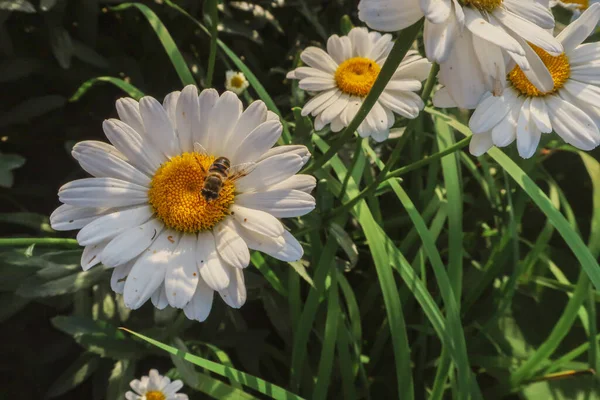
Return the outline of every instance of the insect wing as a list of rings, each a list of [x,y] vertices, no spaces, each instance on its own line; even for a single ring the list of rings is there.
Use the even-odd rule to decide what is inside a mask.
[[[249,163],[244,163],[235,165],[230,168],[229,173],[229,179],[234,181],[251,173],[256,167],[256,163],[252,162],[247,162]]]

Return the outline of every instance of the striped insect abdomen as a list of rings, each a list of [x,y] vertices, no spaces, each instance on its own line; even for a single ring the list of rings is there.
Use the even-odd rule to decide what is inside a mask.
[[[205,200],[208,202],[212,201],[218,198],[220,192],[224,181],[227,179],[230,166],[230,161],[224,157],[219,157],[210,166],[202,188],[201,192]]]

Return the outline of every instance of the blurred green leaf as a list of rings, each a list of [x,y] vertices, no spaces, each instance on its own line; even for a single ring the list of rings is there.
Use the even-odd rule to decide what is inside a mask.
[[[134,378],[135,366],[135,362],[131,360],[120,360],[115,362],[108,381],[108,385],[106,395],[106,400],[121,400],[125,397],[125,393],[130,390],[129,384]]]
[[[106,275],[106,270],[102,267],[98,266],[87,271],[79,272],[62,277],[55,280],[48,281],[42,277],[33,277],[19,286],[16,293],[26,298],[38,298],[62,295],[76,292],[91,287]],[[65,266],[58,267],[59,271],[65,269]],[[57,272],[53,272],[49,275],[54,277]],[[74,270],[79,270],[79,267],[75,267]]]
[[[85,352],[72,364],[68,367],[52,385],[48,391],[47,396],[51,398],[60,396],[68,392],[81,384],[91,376],[97,369],[99,365],[99,360],[96,355]]]
[[[350,269],[354,267],[357,264],[359,255],[358,253],[358,249],[356,245],[346,231],[342,227],[335,223],[331,223],[329,226],[329,231],[334,237],[340,246],[344,251],[349,258],[350,264]]]
[[[40,0],[40,10],[44,12],[51,10],[56,4],[58,0]]]
[[[110,68],[110,63],[106,58],[99,54],[92,48],[77,40],[73,39],[73,56],[80,60],[98,68],[105,69]]]
[[[72,40],[68,32],[61,26],[60,26],[50,28],[50,41],[52,50],[60,66],[65,69],[69,69],[71,65],[71,61],[73,56],[74,48]]]
[[[54,232],[50,226],[48,217],[40,214],[27,212],[15,212],[11,213],[0,213],[0,223],[4,223],[13,224],[24,226],[41,232]],[[0,165],[2,162],[2,155],[0,155]]]
[[[57,95],[44,95],[37,97],[33,97],[26,100],[12,109],[1,114],[0,117],[0,127],[4,127],[12,124],[23,123],[27,122],[34,118],[41,116],[47,113],[63,107],[67,101],[63,96]]]
[[[8,82],[17,80],[28,76],[42,69],[42,63],[35,59],[29,58],[15,58],[2,62],[0,65],[0,82]]]
[[[21,167],[24,165],[26,160],[22,157],[16,154],[4,154],[0,153],[0,187],[11,188],[14,182],[12,171]]]
[[[34,13],[36,12],[35,8],[29,1],[23,0],[5,0],[0,2],[0,10],[19,11],[19,12]]]

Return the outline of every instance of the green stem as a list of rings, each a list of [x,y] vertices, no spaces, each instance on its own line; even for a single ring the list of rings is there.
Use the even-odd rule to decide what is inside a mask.
[[[217,43],[218,11],[217,7],[218,5],[218,0],[209,0],[209,15],[211,23],[210,30],[210,35],[211,39],[210,44],[210,48],[207,71],[205,82],[206,87],[210,88],[212,86],[212,82],[214,71],[215,63],[216,61]]]
[[[374,105],[409,50],[415,39],[423,24],[423,19],[400,32],[398,37],[372,88],[362,104],[354,118],[346,128],[331,145],[329,149],[323,155],[301,173],[309,173],[318,169],[330,160],[354,134],[356,130],[364,120]]]
[[[62,238],[0,238],[0,247],[7,247],[28,246],[33,244],[38,245],[49,245],[69,247],[79,247],[78,241],[74,239]]]

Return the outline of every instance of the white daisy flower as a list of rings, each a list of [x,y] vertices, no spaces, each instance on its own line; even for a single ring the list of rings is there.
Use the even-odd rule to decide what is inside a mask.
[[[506,61],[509,57],[525,71],[531,68],[525,54],[526,41],[556,55],[564,50],[547,30],[554,27],[554,19],[550,10],[534,0],[361,0],[359,4],[359,18],[372,28],[384,31],[394,31],[406,28],[425,16],[424,41],[426,54],[429,60],[440,63],[439,82],[446,86],[434,96],[434,104],[439,107],[456,106],[463,108],[475,108],[483,94],[488,90],[500,91],[505,87]]]
[[[242,72],[230,71],[232,70],[226,72],[225,88],[239,95],[241,94],[248,88],[249,84],[244,74]]]
[[[156,369],[151,369],[148,376],[143,376],[140,380],[136,379],[130,382],[130,386],[135,392],[128,391],[125,396],[127,400],[188,400],[187,394],[177,393],[183,386],[182,380],[176,380],[172,382],[169,378],[160,375]]]
[[[365,28],[353,28],[347,36],[332,35],[327,41],[327,52],[317,47],[308,47],[301,54],[301,59],[307,66],[298,68],[288,73],[287,77],[291,79],[300,79],[299,87],[304,90],[318,93],[303,106],[302,115],[315,115],[315,129],[319,130],[331,123],[331,131],[337,132],[348,126],[356,114],[373,85],[393,46],[391,35],[370,32]],[[388,138],[390,129],[395,121],[394,113],[410,119],[416,118],[424,105],[422,100],[415,92],[419,91],[431,68],[431,63],[419,56],[417,52],[411,50],[399,66],[372,109],[358,128],[358,133],[363,137],[371,136],[375,140],[380,142]]]
[[[531,50],[530,58],[540,60],[550,71],[554,86],[550,91],[541,92],[517,66],[508,74],[510,85],[501,96],[486,95],[470,119],[470,127],[474,134],[470,146],[471,153],[477,156],[483,154],[493,146],[504,147],[516,140],[519,153],[523,158],[528,158],[535,154],[542,133],[556,132],[564,141],[582,150],[590,150],[600,145],[600,134],[598,126],[600,122],[600,55],[598,43],[581,44],[594,29],[600,18],[600,4],[596,4],[591,7],[556,37],[564,45],[565,53],[555,57],[536,47]]]
[[[573,12],[572,18],[572,22],[573,21],[580,16],[582,12],[589,8],[592,4],[600,3],[600,0],[551,0],[549,3],[551,8],[552,7],[560,6]]]
[[[261,100],[254,102],[244,112],[241,101],[230,91],[220,96],[214,89],[204,90],[199,96],[195,86],[191,85],[166,96],[162,105],[152,97],[144,97],[138,102],[129,98],[117,100],[117,110],[120,118],[104,121],[103,129],[112,145],[95,141],[84,141],[74,147],[73,154],[83,168],[95,177],[72,181],[59,189],[59,199],[63,204],[51,216],[51,224],[55,230],[81,229],[76,238],[83,247],[82,266],[84,271],[99,263],[114,268],[111,283],[113,291],[123,294],[127,308],[137,309],[150,299],[159,310],[169,306],[183,309],[188,318],[202,321],[209,315],[215,290],[230,307],[240,308],[246,300],[243,270],[250,262],[249,249],[258,250],[284,261],[296,261],[303,256],[303,248],[278,219],[308,214],[315,206],[315,199],[309,194],[317,182],[312,176],[296,175],[311,155],[306,147],[295,145],[272,147],[281,136],[282,126],[277,115],[269,111]]]

